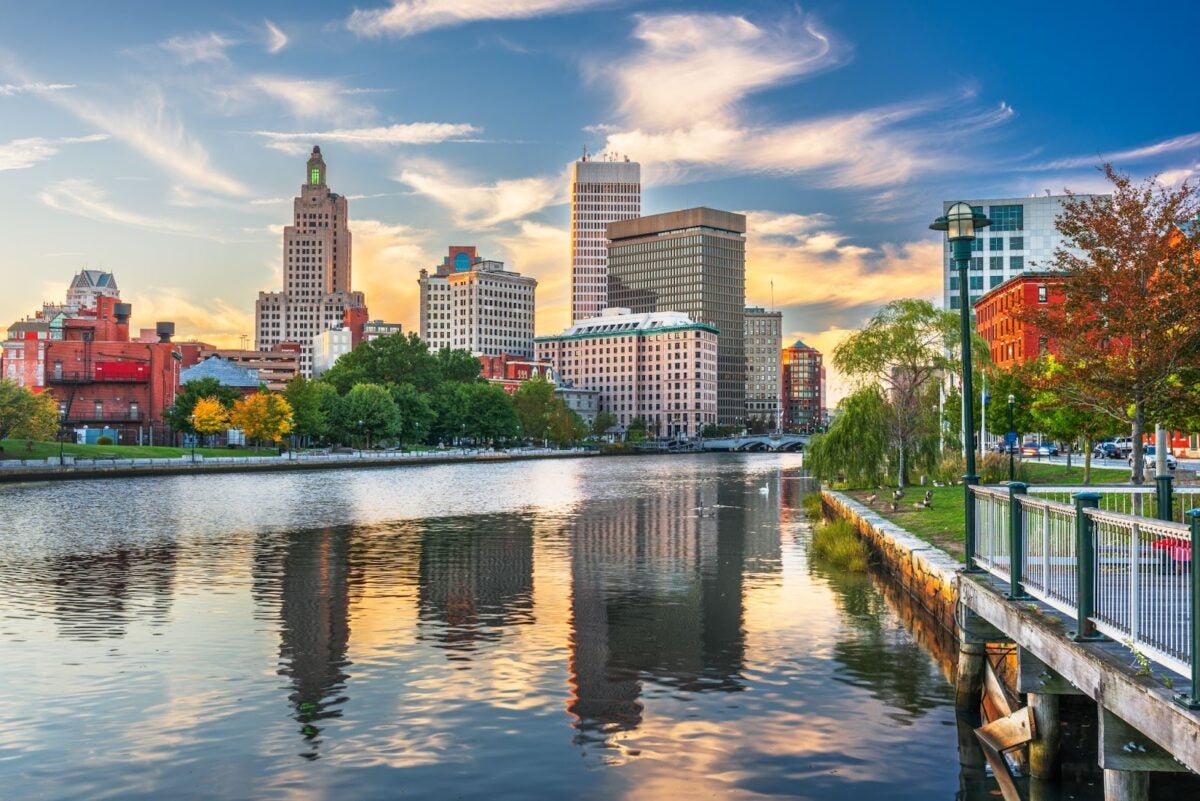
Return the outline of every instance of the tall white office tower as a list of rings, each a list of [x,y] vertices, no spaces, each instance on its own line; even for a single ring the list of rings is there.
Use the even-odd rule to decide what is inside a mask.
[[[599,315],[608,305],[607,243],[606,228],[609,223],[635,218],[641,215],[640,164],[612,156],[592,157],[585,152],[582,158],[573,164],[571,175],[571,290],[571,323]]]

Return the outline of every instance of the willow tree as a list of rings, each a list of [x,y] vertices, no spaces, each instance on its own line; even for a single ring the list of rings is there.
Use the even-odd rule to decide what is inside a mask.
[[[1050,348],[1064,369],[1058,383],[1072,404],[1093,414],[1105,415],[1130,426],[1133,443],[1133,482],[1144,482],[1142,438],[1152,404],[1170,395],[1181,375],[1200,366],[1200,266],[1200,228],[1195,221],[1200,210],[1200,194],[1185,182],[1177,187],[1163,186],[1153,177],[1138,183],[1106,164],[1102,170],[1112,186],[1112,195],[1070,196],[1055,224],[1065,241],[1054,254],[1054,266],[1063,273],[1064,302],[1028,312],[1026,316],[1048,336]]]
[[[888,443],[886,433],[886,402],[878,387],[872,385],[861,388],[841,401],[833,422],[825,433],[813,436],[805,456],[806,467],[816,478],[830,481],[843,480],[852,487],[871,488],[881,483],[886,475]]]
[[[958,338],[958,318],[954,313],[941,311],[925,300],[903,299],[886,304],[862,329],[849,337],[834,350],[833,363],[838,370],[862,386],[876,386],[885,396],[884,423],[890,443],[897,453],[897,486],[906,487],[910,455],[918,441],[928,431],[930,418],[937,412],[930,404],[931,391],[946,373],[954,369],[956,364],[951,355]]]

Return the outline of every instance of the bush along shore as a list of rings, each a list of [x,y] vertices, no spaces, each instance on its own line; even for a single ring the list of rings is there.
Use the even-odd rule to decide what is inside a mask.
[[[828,520],[824,517],[819,493],[805,496],[803,504],[806,513],[813,525],[813,531],[810,543],[810,554],[829,565],[848,572],[864,572],[868,569],[870,557],[868,549],[852,523],[844,519]]]

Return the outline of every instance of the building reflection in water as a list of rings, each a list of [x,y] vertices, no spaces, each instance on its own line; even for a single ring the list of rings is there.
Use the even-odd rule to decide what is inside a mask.
[[[567,708],[575,718],[577,744],[608,743],[614,734],[635,729],[642,723],[646,682],[688,692],[734,692],[742,690],[745,648],[743,586],[748,564],[755,570],[778,571],[780,563],[777,521],[779,497],[777,484],[761,495],[738,474],[729,474],[703,485],[680,480],[677,489],[650,496],[599,501],[581,509],[569,533],[571,544],[571,696]],[[760,516],[772,525],[758,526]]]
[[[468,660],[479,642],[497,639],[506,626],[533,623],[533,523],[531,518],[512,513],[468,519],[448,518],[423,521],[420,543],[418,604],[422,629],[426,631],[457,660]]]

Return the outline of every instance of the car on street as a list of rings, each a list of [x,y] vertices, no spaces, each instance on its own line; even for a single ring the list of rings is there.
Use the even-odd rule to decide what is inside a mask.
[[[1059,456],[1059,449],[1054,443],[1043,443],[1038,446],[1038,456]]]
[[[1027,442],[1022,444],[1021,449],[1021,455],[1026,456],[1039,456],[1039,445],[1035,442]]]
[[[1113,440],[1113,444],[1117,450],[1121,458],[1126,458],[1132,453],[1133,447],[1133,442],[1131,437],[1123,437]]]
[[[1121,454],[1115,443],[1111,441],[1097,443],[1093,451],[1093,458],[1114,459],[1120,458]]]
[[[1152,445],[1148,445],[1143,447],[1143,464],[1145,469],[1152,470],[1156,468],[1156,448]],[[1175,456],[1169,452],[1166,455],[1166,462],[1168,470],[1175,470],[1178,464]],[[1131,453],[1127,458],[1127,462],[1131,468],[1133,464],[1133,458]]]

